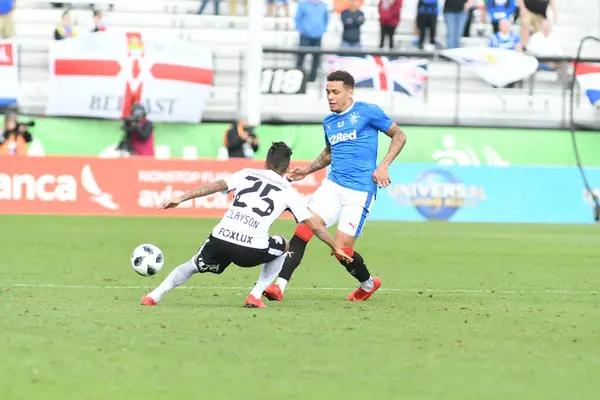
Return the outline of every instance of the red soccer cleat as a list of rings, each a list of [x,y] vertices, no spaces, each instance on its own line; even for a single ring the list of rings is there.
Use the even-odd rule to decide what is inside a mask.
[[[380,279],[378,278],[373,278],[374,286],[373,290],[369,292],[366,291],[359,287],[351,293],[350,294],[347,298],[348,301],[364,301],[368,299],[373,293],[378,290],[381,285],[382,284]]]
[[[275,284],[271,284],[264,290],[263,294],[268,300],[273,301],[282,301],[283,297],[283,293],[280,288],[279,285]]]
[[[245,303],[245,307],[248,308],[267,308],[267,306],[263,303],[261,299],[256,298],[251,294],[246,298]]]
[[[141,304],[147,306],[154,306],[158,303],[155,302],[155,300],[148,296],[144,296],[141,300]]]

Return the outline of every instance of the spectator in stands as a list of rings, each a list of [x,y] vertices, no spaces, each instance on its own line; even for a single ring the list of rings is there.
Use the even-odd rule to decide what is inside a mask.
[[[106,26],[103,21],[103,12],[99,10],[94,10],[93,13],[93,19],[94,27],[92,31],[93,32],[107,31],[106,30]]]
[[[550,21],[546,19],[543,19],[540,32],[533,34],[529,40],[527,47],[527,52],[535,56],[548,57],[557,57],[563,55],[563,47],[561,43],[552,32],[552,27]],[[540,61],[539,70],[563,72],[563,66],[559,63],[550,62],[546,63],[541,63]]]
[[[474,1],[471,7],[467,13],[467,16],[463,33],[463,37],[470,37],[471,35],[471,27],[473,20],[474,13],[477,7],[475,4],[479,0],[475,0],[477,1]]]
[[[522,52],[523,48],[521,43],[520,36],[512,31],[510,21],[507,19],[503,19],[498,22],[499,31],[492,36],[489,41],[489,47],[496,48],[500,48]],[[513,82],[506,86],[508,88],[523,87],[523,81],[519,81],[517,82]]]
[[[132,104],[131,115],[127,117],[123,120],[123,124],[121,128],[125,133],[123,139],[116,149],[123,152],[138,156],[150,156],[154,157],[155,151],[153,126],[152,122],[147,119],[145,108],[140,104]]]
[[[32,136],[27,129],[28,125],[26,124],[19,124],[17,121],[17,112],[11,109],[7,111],[5,115],[4,128],[0,134],[0,155],[27,155],[27,144],[33,141]]]
[[[198,15],[202,14],[203,12],[210,0],[202,0],[202,2],[197,12]],[[213,0],[213,7],[214,15],[219,15],[219,8],[220,0]],[[234,1],[236,0],[232,0]]]
[[[345,10],[349,8],[349,0],[334,0],[333,4],[335,12],[339,15]],[[364,4],[364,0],[358,0],[358,6],[359,8],[363,6]]]
[[[229,10],[230,16],[236,16],[238,15],[237,11],[238,1],[240,0],[229,0]],[[244,10],[243,15],[247,15],[248,9],[248,0],[243,0],[244,6]]]
[[[268,8],[268,17],[272,17],[276,16],[275,3],[277,1],[283,7],[285,16],[287,19],[290,15],[289,8],[289,0],[271,0],[267,0]]]
[[[359,9],[359,0],[349,0],[349,8],[345,10],[341,13],[341,18],[344,30],[343,31],[341,46],[347,48],[361,48],[360,35],[360,30],[361,26],[365,21],[364,13]]]
[[[386,37],[389,42],[389,48],[394,49],[394,39],[393,39],[397,26],[399,25],[401,16],[402,0],[380,0],[378,8],[380,19],[380,48],[383,49]]]
[[[507,19],[503,19],[498,22],[499,27],[499,31],[492,36],[489,41],[489,47],[496,48],[500,48],[522,52],[523,50],[522,44],[519,35],[515,33],[511,30],[511,22]]]
[[[419,31],[419,35],[418,48],[422,50],[424,47],[425,37],[428,31],[429,33],[431,46],[432,44],[435,48],[436,31],[438,12],[438,0],[419,0],[417,12],[417,27]]]
[[[0,39],[9,39],[14,35],[14,31],[13,12],[15,4],[15,0],[0,0]]]
[[[300,35],[300,39],[299,43],[300,47],[321,47],[321,43],[322,37],[327,30],[329,19],[329,15],[327,5],[321,0],[304,0],[299,3],[296,11],[295,22],[296,28]],[[309,77],[310,82],[315,82],[320,60],[320,56],[316,54],[312,54],[312,65]],[[302,69],[304,64],[305,54],[299,54],[297,61],[297,68]]]
[[[252,158],[254,154],[259,148],[259,140],[252,127],[248,126],[248,122],[245,118],[231,123],[225,132],[224,143],[228,151],[228,158]]]
[[[55,30],[54,35],[55,40],[61,40],[69,38],[76,37],[77,33],[76,29],[72,27],[69,11],[65,11],[62,15],[61,22]]]
[[[112,3],[108,5],[108,10],[111,11],[114,9],[114,3],[113,5]],[[94,10],[96,9],[96,5],[93,3],[90,4],[90,9]]]
[[[446,23],[447,39],[446,48],[451,49],[458,48],[460,45],[460,39],[464,32],[468,14],[475,0],[446,0],[444,7],[444,18]]]
[[[475,11],[479,9],[479,19],[481,24],[483,25],[487,23],[486,2],[485,0],[474,0],[469,10],[467,19],[463,35],[465,37],[471,37],[471,27],[473,24],[473,20],[475,15]],[[474,23],[478,25],[477,30],[477,35],[481,37],[485,35],[485,29],[476,22]]]
[[[558,18],[556,0],[518,0],[521,17],[521,35],[522,43],[527,46],[532,27],[534,35],[542,30],[542,21],[547,20],[547,10],[549,5],[553,10],[554,23],[557,23]]]
[[[490,17],[495,34],[499,32],[499,27],[500,21],[514,17],[516,9],[516,5],[515,0],[487,0],[486,5],[487,11]]]

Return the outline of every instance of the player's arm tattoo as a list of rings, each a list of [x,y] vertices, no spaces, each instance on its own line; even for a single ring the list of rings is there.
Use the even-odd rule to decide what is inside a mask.
[[[334,240],[325,228],[326,227],[321,227],[313,231],[315,235],[315,236],[320,240],[325,243],[333,250],[336,248]]]
[[[189,191],[180,196],[178,199],[182,202],[195,198],[207,196],[218,192],[222,192],[228,189],[227,183],[223,180],[220,180],[204,185],[197,188]]]
[[[314,160],[306,167],[307,175],[320,170],[330,165],[331,161],[331,149],[328,144],[326,147],[315,160]]]
[[[325,243],[333,250],[336,248],[335,241],[328,232],[325,226],[319,222],[313,217],[304,221],[305,224],[312,230],[315,235],[319,239]]]
[[[388,152],[381,162],[380,166],[388,167],[401,151],[406,143],[406,135],[395,122],[394,122],[385,134],[392,138]]]

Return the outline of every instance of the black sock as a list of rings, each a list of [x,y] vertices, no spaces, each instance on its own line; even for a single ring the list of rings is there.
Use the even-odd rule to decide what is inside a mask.
[[[299,237],[294,235],[290,241],[289,249],[289,253],[284,262],[281,272],[279,273],[279,277],[288,281],[290,280],[292,275],[294,271],[300,264],[304,254],[307,244],[307,242]]]
[[[349,264],[346,264],[340,261],[351,275],[360,282],[364,282],[368,280],[370,276],[370,273],[367,268],[362,257],[359,253],[355,252],[351,257],[353,258],[353,262]]]

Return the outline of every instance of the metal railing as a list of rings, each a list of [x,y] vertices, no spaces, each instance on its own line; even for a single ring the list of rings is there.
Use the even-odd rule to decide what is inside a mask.
[[[377,50],[367,51],[351,49],[285,48],[266,47],[264,51],[265,65],[275,68],[290,68],[295,66],[295,60],[298,55],[373,56],[415,58],[428,59],[432,70],[438,66],[451,64],[455,66],[454,74],[449,76],[447,66],[445,74],[437,75],[432,72],[420,95],[412,97],[391,92],[374,94],[374,90],[359,89],[359,93],[373,99],[374,95],[384,104],[388,103],[387,111],[394,117],[410,124],[439,125],[568,128],[570,124],[569,103],[574,57],[536,57],[540,63],[557,65],[557,71],[538,71],[514,88],[495,88],[469,72],[467,67],[448,58],[439,52],[412,51],[408,52],[394,52]],[[296,101],[290,101],[284,96],[277,96],[275,101],[264,101],[263,114],[265,120],[276,119],[280,122],[302,122],[321,123],[324,103],[317,108],[313,107],[315,98],[323,101],[325,76],[328,71],[321,62],[319,76],[306,93],[294,95]],[[587,101],[580,91],[579,86],[575,85],[574,119],[582,125],[596,128],[600,127],[600,112]],[[298,104],[301,97],[306,97],[306,107],[287,114],[283,103]],[[600,58],[580,58],[580,63],[600,63]],[[540,78],[544,73],[547,77],[556,74],[556,83]],[[413,102],[410,112],[406,112],[406,105]],[[518,102],[521,107],[510,107]]]

